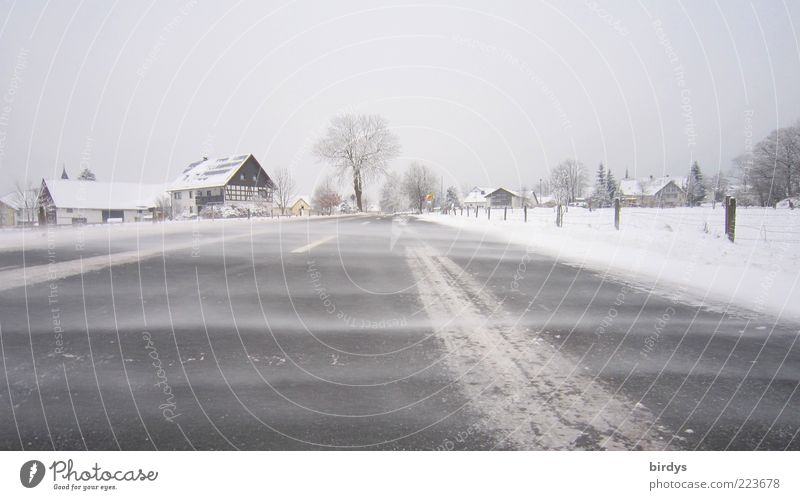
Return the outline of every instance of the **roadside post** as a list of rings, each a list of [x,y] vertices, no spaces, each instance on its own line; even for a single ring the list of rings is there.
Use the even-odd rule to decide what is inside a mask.
[[[734,242],[735,238],[735,229],[736,207],[736,199],[727,195],[725,198],[725,233],[730,242]]]

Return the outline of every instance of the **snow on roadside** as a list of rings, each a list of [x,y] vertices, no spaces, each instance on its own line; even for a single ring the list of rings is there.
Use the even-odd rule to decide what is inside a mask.
[[[503,220],[503,210],[493,210],[489,221],[484,210],[480,210],[476,219],[474,209],[470,216],[460,215],[427,214],[420,217],[426,220],[480,233],[487,238],[524,245],[533,251],[552,256],[560,261],[639,283],[649,289],[683,300],[701,301],[707,306],[730,307],[740,312],[742,308],[800,322],[800,210],[748,208],[737,209],[736,243],[729,242],[724,235],[724,210],[719,207],[657,209],[651,208],[622,208],[620,231],[614,229],[612,209],[588,210],[571,206],[564,217],[564,227],[556,228],[554,208],[535,208],[528,211],[528,222],[524,222],[521,208],[508,212],[508,220]]]
[[[109,240],[132,239],[148,236],[167,236],[193,233],[197,231],[219,227],[223,224],[229,227],[251,227],[256,228],[270,224],[303,222],[316,219],[331,220],[343,217],[354,217],[348,214],[328,215],[269,217],[238,218],[194,219],[175,220],[156,223],[150,222],[137,222],[109,224],[50,226],[40,226],[29,228],[12,228],[0,230],[0,252],[15,251],[22,249],[41,249],[50,246],[81,244],[92,242],[104,242]]]

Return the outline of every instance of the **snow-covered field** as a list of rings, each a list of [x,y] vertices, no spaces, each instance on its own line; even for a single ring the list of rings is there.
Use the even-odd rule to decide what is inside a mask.
[[[724,233],[724,209],[717,204],[716,210],[711,207],[657,209],[653,208],[622,208],[620,231],[614,230],[613,209],[590,210],[573,207],[565,214],[563,228],[555,227],[555,209],[537,208],[528,210],[528,221],[524,222],[522,209],[508,210],[508,220],[503,220],[503,210],[494,210],[489,221],[485,210],[480,210],[476,219],[474,209],[470,215],[425,214],[424,219],[482,233],[488,238],[521,244],[536,252],[550,255],[562,261],[637,282],[659,294],[668,294],[684,300],[699,300],[710,306],[767,313],[785,319],[800,320],[800,210],[751,208],[737,209],[735,243],[728,242]]]

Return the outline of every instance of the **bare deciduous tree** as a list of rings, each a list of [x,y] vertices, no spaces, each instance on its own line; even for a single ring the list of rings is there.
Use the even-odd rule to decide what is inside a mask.
[[[327,212],[329,216],[335,207],[336,207],[342,202],[342,198],[335,188],[335,184],[330,177],[326,177],[315,189],[312,202],[316,209],[323,213]]]
[[[425,165],[415,162],[413,162],[406,171],[403,180],[403,190],[414,208],[421,213],[427,199],[428,195],[432,194],[436,188],[436,179],[431,170]]]
[[[390,213],[402,212],[408,209],[408,203],[402,188],[402,180],[398,174],[394,173],[388,173],[380,192],[380,197],[379,201],[380,207],[383,212]]]
[[[384,174],[387,163],[399,154],[400,146],[396,135],[389,130],[385,119],[376,115],[360,115],[344,114],[333,118],[326,135],[315,145],[314,152],[321,160],[329,162],[336,170],[337,175],[342,179],[352,178],[355,198],[359,211],[363,211],[362,196],[366,183]]]
[[[285,167],[279,167],[275,170],[273,178],[275,200],[281,212],[281,215],[284,215],[286,210],[296,193],[296,187],[294,179],[290,171]]]
[[[40,189],[34,184],[30,183],[26,185],[18,181],[15,184],[15,189],[13,201],[16,205],[16,212],[19,219],[17,223],[21,222],[26,225],[31,225],[37,220],[38,214],[39,199]]]
[[[173,216],[172,211],[172,197],[168,194],[164,194],[157,196],[155,200],[154,213],[153,215],[155,220],[162,220],[163,218],[167,218],[172,219]]]
[[[562,162],[551,171],[550,182],[550,188],[557,201],[562,204],[573,202],[582,195],[583,190],[586,184],[586,177],[585,168],[581,162],[569,159]]]
[[[749,167],[746,173],[750,186],[756,193],[759,202],[763,205],[771,205],[785,198],[795,196],[800,190],[800,123],[796,125],[775,130],[755,146],[751,154],[742,160]]]

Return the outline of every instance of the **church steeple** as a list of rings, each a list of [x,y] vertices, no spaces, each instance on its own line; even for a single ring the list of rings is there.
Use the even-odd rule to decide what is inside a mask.
[[[68,175],[66,171],[65,165],[63,165],[63,171],[62,169],[61,179],[67,180],[69,179]]]

